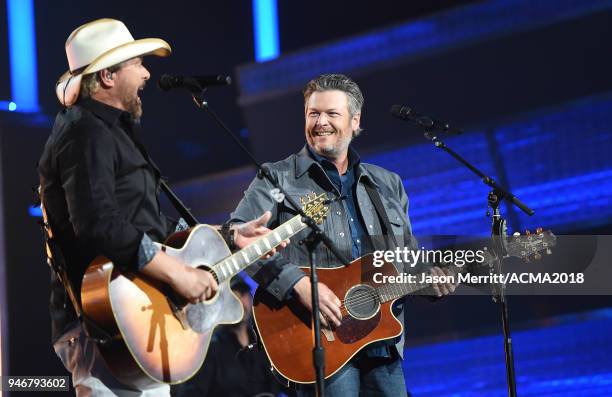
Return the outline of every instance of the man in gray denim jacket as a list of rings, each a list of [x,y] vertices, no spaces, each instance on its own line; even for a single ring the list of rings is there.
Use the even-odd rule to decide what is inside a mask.
[[[300,152],[278,162],[266,165],[273,176],[295,201],[313,192],[319,194],[325,191],[332,201],[329,214],[321,226],[345,258],[355,259],[375,249],[395,248],[381,243],[380,237],[385,228],[366,189],[367,184],[378,192],[397,245],[416,248],[407,214],[408,200],[401,178],[396,174],[374,165],[361,163],[358,155],[350,146],[350,142],[361,132],[360,119],[363,97],[356,83],[343,74],[321,75],[308,83],[304,89],[305,109],[305,132],[307,144]],[[403,349],[403,338],[374,343],[359,353],[339,372],[326,381],[326,394],[331,396],[368,394],[393,396],[406,394],[400,357]],[[279,300],[297,299],[311,310],[310,280],[299,267],[308,265],[308,252],[305,246],[293,243],[289,245],[282,253],[252,266],[248,271],[267,291]],[[270,228],[276,227],[293,217],[296,213],[283,203],[277,203],[269,192],[274,188],[267,180],[255,178],[231,217],[233,222],[248,222],[264,211],[272,211]],[[319,283],[319,299],[322,322],[339,325],[342,318],[339,299],[326,285]],[[316,266],[321,267],[336,267],[344,265],[322,243],[315,250]],[[439,296],[454,291],[454,285],[437,285],[433,287]],[[314,393],[313,387],[301,387],[299,394],[309,395]],[[394,307],[395,315],[401,315],[403,300],[399,300]],[[303,239],[310,231],[305,230],[294,236],[294,242]],[[430,270],[435,274],[444,275],[443,271],[436,267]],[[398,268],[399,272],[415,270]]]

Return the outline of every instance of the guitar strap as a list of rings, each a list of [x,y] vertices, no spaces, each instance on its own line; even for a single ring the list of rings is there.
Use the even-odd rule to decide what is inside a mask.
[[[397,246],[397,241],[392,228],[388,217],[381,200],[379,193],[371,183],[367,182],[364,185],[377,214],[381,225],[383,235],[388,237],[385,239],[386,247],[377,247],[377,239],[372,239],[374,245],[376,250],[394,250]]]
[[[161,172],[157,166],[150,157],[145,147],[139,139],[140,131],[140,125],[136,122],[132,127],[132,134],[128,133],[128,134],[134,143],[154,172],[159,181],[161,189],[167,197],[173,206],[190,227],[196,226],[199,223],[197,219],[184,204],[172,190],[161,175]]]
[[[172,190],[168,185],[164,179],[160,179],[161,188],[164,193],[177,211],[190,227],[196,226],[199,222],[195,217],[190,211]]]

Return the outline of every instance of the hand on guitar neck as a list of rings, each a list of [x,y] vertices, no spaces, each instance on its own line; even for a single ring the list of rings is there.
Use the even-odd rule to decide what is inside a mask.
[[[330,327],[329,320],[336,326],[340,326],[342,318],[342,314],[340,309],[341,303],[340,299],[324,284],[319,282],[318,287],[320,315],[321,322],[324,327]],[[312,311],[311,284],[309,277],[303,277],[293,287],[299,301],[310,311]]]
[[[450,294],[454,292],[458,284],[458,282],[454,283],[432,283],[431,285],[437,296],[437,297],[441,297]],[[440,277],[453,275],[447,268],[442,269],[437,266],[433,266],[431,270],[432,276],[436,276]]]
[[[271,232],[266,226],[272,215],[270,211],[265,211],[260,217],[249,222],[232,227],[234,234],[234,240],[237,247],[241,249],[253,243],[261,237]],[[278,251],[274,248],[262,259],[266,259],[272,256]],[[289,240],[285,240],[279,245],[279,249],[285,248],[289,244]]]
[[[186,265],[176,258],[168,255],[162,251],[158,251],[154,258],[140,271],[151,278],[167,283],[178,294],[191,303],[195,303],[202,302],[214,296],[218,289],[218,285],[211,273],[202,269],[194,268]],[[235,243],[240,248],[247,246],[262,236],[267,234],[271,231],[266,226],[271,216],[271,212],[267,211],[260,217],[244,224],[233,227]],[[285,248],[289,241],[284,241],[280,244],[280,248]],[[274,254],[277,249],[273,249],[266,256],[266,258]]]

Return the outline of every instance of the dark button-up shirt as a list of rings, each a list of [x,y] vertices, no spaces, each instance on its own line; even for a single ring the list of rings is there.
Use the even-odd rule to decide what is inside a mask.
[[[43,200],[50,225],[64,255],[68,273],[77,294],[80,289],[81,280],[88,265],[96,256],[102,255],[108,258],[122,270],[138,270],[146,264],[154,254],[151,241],[162,241],[173,231],[176,224],[161,213],[158,196],[160,175],[158,169],[149,160],[146,152],[138,139],[139,125],[128,113],[91,99],[86,99],[69,108],[62,110],[56,118],[52,132],[46,144],[38,166]],[[51,305],[54,322],[54,339],[73,315],[70,306],[66,302],[62,289],[56,281]]]
[[[338,198],[344,201],[348,213],[347,220],[351,234],[352,248],[352,258],[353,260],[362,256],[364,252],[362,246],[367,244],[369,239],[361,216],[358,212],[358,207],[356,191],[356,176],[360,162],[360,158],[355,150],[349,147],[347,171],[341,176],[336,166],[330,161],[314,152],[310,146],[307,146],[310,156],[319,163],[335,187],[339,196]]]

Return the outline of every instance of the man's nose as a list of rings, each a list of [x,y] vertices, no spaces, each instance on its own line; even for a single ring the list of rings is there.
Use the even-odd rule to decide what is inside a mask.
[[[316,125],[325,125],[328,123],[328,119],[326,115],[322,113],[318,116],[317,120]]]
[[[148,80],[150,77],[150,73],[143,65],[144,73],[145,71],[144,77],[143,75],[144,80]]]

